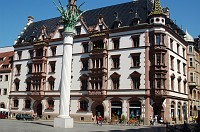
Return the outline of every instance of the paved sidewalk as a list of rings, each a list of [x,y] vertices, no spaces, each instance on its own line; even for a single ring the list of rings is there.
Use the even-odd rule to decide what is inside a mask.
[[[166,131],[164,126],[156,126],[152,127],[148,126],[138,126],[140,127],[135,126],[131,126],[113,125],[109,125],[97,126],[96,124],[92,124],[74,123],[74,128],[70,129],[54,128],[53,125],[53,121],[27,121],[9,120],[0,120],[0,132],[134,132],[132,131],[141,132],[164,132]]]

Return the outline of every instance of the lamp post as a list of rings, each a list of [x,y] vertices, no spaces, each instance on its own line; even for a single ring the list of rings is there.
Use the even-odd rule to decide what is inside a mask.
[[[61,3],[60,0],[58,0],[59,2],[60,7],[59,7],[54,3],[56,6],[61,15],[63,23],[64,28],[63,37],[63,50],[62,67],[61,71],[60,92],[60,100],[59,111],[59,115],[58,117],[54,119],[54,127],[67,128],[73,128],[73,118],[71,118],[69,114],[70,108],[70,96],[71,82],[71,78],[72,58],[72,50],[74,34],[74,30],[76,23],[81,15],[83,15],[79,13],[79,10],[76,5],[76,0],[68,0],[68,4],[67,9],[64,9],[64,8]]]

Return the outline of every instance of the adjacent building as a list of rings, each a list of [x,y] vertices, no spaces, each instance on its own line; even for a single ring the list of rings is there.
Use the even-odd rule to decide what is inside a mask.
[[[189,111],[190,117],[197,118],[200,114],[200,102],[199,104],[200,96],[200,72],[199,74],[200,68],[200,59],[199,48],[200,43],[199,38],[194,39],[186,30],[185,41],[189,42],[188,43],[187,55],[188,65],[188,83],[189,89],[188,93],[189,101]]]
[[[148,124],[150,116],[157,116],[171,122],[176,122],[181,123],[188,119],[189,114],[188,101],[188,96],[189,92],[188,85],[188,77],[187,48],[188,44],[184,39],[185,32],[177,26],[170,18],[168,8],[161,9],[160,0],[154,0],[154,3],[150,0],[140,0],[86,11],[80,19],[76,26],[73,50],[71,96],[70,115],[77,121],[92,121],[96,115],[100,114],[105,118],[112,120],[115,116],[119,118],[123,115],[128,119],[132,116],[143,119],[145,124]],[[23,31],[19,36],[14,46],[14,57],[12,82],[12,86],[10,94],[11,110],[13,116],[21,112],[26,113],[35,114],[44,119],[51,119],[57,116],[59,112],[59,86],[61,77],[63,38],[62,36],[63,28],[62,22],[60,17],[45,20],[36,22],[33,22],[33,17],[29,17],[28,22]]]
[[[13,61],[14,51],[13,47],[2,47],[4,48],[0,48],[0,108],[8,109],[10,108],[9,105],[9,93],[11,85],[12,73]]]

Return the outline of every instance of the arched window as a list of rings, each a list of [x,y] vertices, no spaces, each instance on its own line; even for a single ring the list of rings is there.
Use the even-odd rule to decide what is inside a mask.
[[[88,109],[88,102],[85,100],[80,100],[80,106],[79,111],[87,111]]]
[[[31,100],[30,99],[26,99],[25,102],[25,107],[26,109],[30,109],[31,107]]]
[[[112,83],[112,89],[115,90],[119,89],[120,83],[120,76],[122,76],[115,72],[109,77],[111,77]]]
[[[192,53],[193,51],[192,46],[189,46],[189,53]]]
[[[181,103],[178,103],[177,115],[179,120],[181,120],[181,115],[182,117],[181,110]]]
[[[112,118],[115,117],[113,118],[117,117],[118,119],[121,118],[122,110],[122,102],[120,101],[112,101],[111,104],[111,112]]]
[[[171,102],[171,117],[173,121],[175,118],[175,102]]]
[[[129,104],[129,110],[130,114],[129,112],[130,118],[130,119],[135,117],[140,118],[141,114],[141,102],[139,101],[130,101]]]
[[[51,76],[51,77],[48,78],[49,85],[49,89],[50,91],[54,91],[55,89],[55,78]]]
[[[130,75],[132,83],[132,89],[139,89],[140,87],[140,78],[141,74],[135,71],[131,74]]]
[[[1,103],[0,104],[0,108],[5,108],[5,104],[3,102]]]
[[[52,99],[48,99],[47,102],[47,109],[49,110],[53,110],[54,108],[54,100]]]

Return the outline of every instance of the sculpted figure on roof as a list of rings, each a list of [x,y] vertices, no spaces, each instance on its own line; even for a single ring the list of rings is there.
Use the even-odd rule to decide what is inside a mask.
[[[76,1],[78,0],[68,0],[68,5],[66,10],[62,5],[61,1],[59,0],[58,0],[60,7],[57,6],[55,2],[54,3],[61,15],[64,26],[64,31],[67,32],[73,32],[76,24],[78,20],[80,17],[84,12],[80,13],[80,7],[85,3],[81,4],[78,8],[76,5]]]

